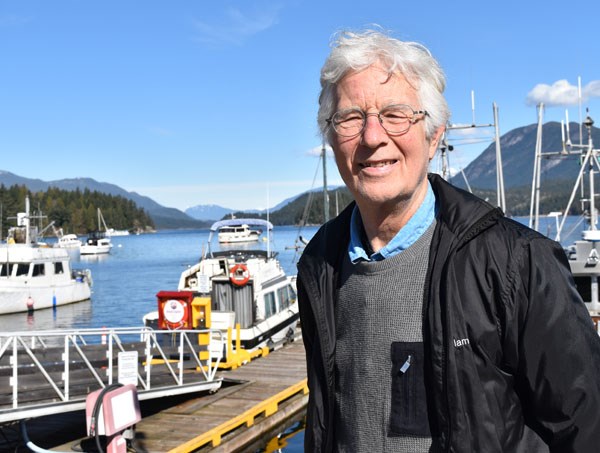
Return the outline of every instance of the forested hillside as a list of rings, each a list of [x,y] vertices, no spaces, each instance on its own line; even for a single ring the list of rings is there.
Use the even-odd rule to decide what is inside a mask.
[[[95,191],[85,190],[66,191],[52,187],[45,191],[31,192],[23,185],[14,185],[8,188],[0,184],[0,200],[2,219],[2,231],[6,232],[10,226],[16,226],[16,213],[25,211],[25,198],[29,195],[30,203],[30,212],[31,216],[44,215],[41,220],[36,219],[31,222],[44,227],[53,221],[56,228],[62,228],[65,233],[86,234],[92,231],[98,230],[98,220],[97,209],[100,208],[104,219],[109,228],[132,230],[154,230],[154,223],[147,213],[132,201],[121,196],[110,195]]]

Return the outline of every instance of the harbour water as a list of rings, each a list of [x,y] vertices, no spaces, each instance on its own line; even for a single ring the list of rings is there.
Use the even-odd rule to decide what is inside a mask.
[[[198,261],[207,244],[209,230],[166,230],[151,234],[112,237],[113,247],[109,255],[92,256],[71,254],[72,267],[78,269],[90,269],[93,275],[92,300],[51,309],[39,310],[30,315],[23,313],[0,316],[0,329],[5,332],[52,329],[113,327],[141,326],[143,315],[156,309],[156,294],[162,290],[176,290],[181,272]],[[269,245],[266,241],[244,244],[250,249],[271,247],[276,252],[284,270],[292,276],[296,273],[297,252],[293,250],[298,234],[298,226],[274,227],[273,239]],[[316,231],[317,227],[304,227],[301,233],[303,237],[309,239]]]

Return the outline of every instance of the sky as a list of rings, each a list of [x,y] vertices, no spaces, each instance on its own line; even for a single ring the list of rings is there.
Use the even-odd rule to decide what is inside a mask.
[[[216,204],[233,210],[266,208],[323,184],[319,154],[323,144],[316,125],[320,71],[335,32],[380,27],[399,39],[423,43],[439,61],[448,77],[445,94],[452,112],[452,124],[490,124],[494,122],[492,104],[497,103],[499,134],[537,122],[537,103],[545,102],[544,121],[562,121],[568,112],[570,121],[579,121],[581,110],[600,120],[600,38],[597,31],[600,1],[584,0],[572,4],[542,1],[504,1],[414,2],[397,1],[358,2],[313,0],[175,1],[141,0],[0,0],[0,170],[46,181],[87,176],[150,197],[162,205],[183,210],[196,205]],[[447,136],[455,148],[449,157],[452,168],[464,168],[491,143],[494,128],[476,128],[474,137],[462,138],[457,130]],[[328,187],[343,184],[330,154],[326,160]]]

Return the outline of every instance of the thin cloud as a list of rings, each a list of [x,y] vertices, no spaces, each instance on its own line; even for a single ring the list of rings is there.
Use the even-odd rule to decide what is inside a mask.
[[[566,106],[577,105],[579,102],[578,87],[569,83],[566,79],[555,81],[552,85],[544,84],[537,84],[528,94],[526,100],[527,105],[536,105],[542,102],[548,106]],[[582,87],[581,94],[582,102],[586,102],[595,97],[600,97],[600,80],[595,80]]]
[[[199,42],[212,45],[220,45],[227,44],[240,45],[250,37],[271,28],[279,22],[278,17],[282,5],[276,5],[269,4],[263,9],[250,12],[244,12],[238,8],[230,7],[225,10],[223,19],[209,22],[202,20],[198,20],[194,21],[194,25],[198,34],[195,39]]]
[[[299,180],[295,181],[277,181],[269,182],[261,181],[240,183],[240,182],[208,184],[182,185],[172,185],[156,186],[138,187],[131,189],[127,189],[140,193],[152,192],[155,193],[176,193],[211,192],[234,192],[239,193],[240,190],[247,191],[253,189],[267,190],[267,188],[282,187],[299,187],[310,185],[311,181],[307,180]]]
[[[31,17],[20,16],[12,14],[5,14],[0,16],[0,27],[20,26],[31,22]]]
[[[322,145],[318,146],[317,146],[310,149],[306,152],[307,155],[312,156],[319,157],[322,153]],[[328,157],[334,157],[333,151],[330,145],[325,145],[326,151]]]
[[[153,126],[155,127],[151,127],[148,129],[151,134],[161,136],[170,136],[174,134],[171,130],[165,128],[159,127]]]

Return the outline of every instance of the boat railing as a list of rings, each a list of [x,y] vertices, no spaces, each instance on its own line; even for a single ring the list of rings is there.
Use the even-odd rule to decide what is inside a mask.
[[[220,330],[209,329],[160,331],[145,327],[126,328],[106,328],[0,333],[0,423],[32,417],[81,409],[85,407],[85,399],[88,393],[115,383],[132,383],[137,386],[140,400],[204,390],[216,391],[222,382],[216,377],[220,356],[214,353],[215,342],[225,344],[224,334]]]

